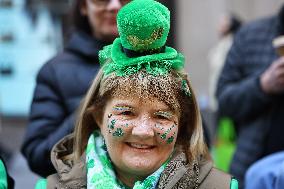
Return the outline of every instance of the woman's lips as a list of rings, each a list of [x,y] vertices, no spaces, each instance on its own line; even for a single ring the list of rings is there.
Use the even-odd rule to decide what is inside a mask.
[[[156,147],[154,145],[142,144],[138,143],[128,142],[126,144],[130,147],[135,149],[144,150],[150,150]]]

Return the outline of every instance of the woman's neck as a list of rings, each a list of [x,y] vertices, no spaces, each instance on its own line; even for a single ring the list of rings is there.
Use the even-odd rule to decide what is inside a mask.
[[[117,171],[116,174],[117,174],[117,178],[125,185],[132,188],[134,186],[135,182],[139,180],[139,181],[143,181],[146,177],[138,176],[133,174],[120,171]]]

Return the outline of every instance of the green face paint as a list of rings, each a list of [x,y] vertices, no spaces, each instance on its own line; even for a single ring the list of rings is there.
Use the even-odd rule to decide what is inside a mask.
[[[171,144],[174,140],[174,138],[176,134],[176,132],[174,132],[172,136],[170,136],[167,140],[167,144]]]
[[[167,144],[169,144],[173,142],[174,138],[173,136],[169,137],[167,140]]]
[[[110,124],[108,126],[109,129],[113,130],[115,125],[116,121],[114,118],[113,120],[111,120]]]
[[[112,119],[108,125],[108,130],[109,128],[108,132],[111,134],[112,132],[112,136],[117,137],[122,137],[124,134],[124,132],[122,128],[114,128],[116,127],[115,124],[117,120],[115,119],[113,119],[113,121]],[[126,124],[122,126],[128,127],[128,124]],[[110,114],[107,116],[110,118],[112,116],[108,116],[111,115],[112,114]]]
[[[167,142],[167,144],[171,144],[174,140],[175,135],[175,131],[172,136],[168,137],[168,135],[172,130],[173,129],[177,126],[175,124],[173,125],[169,128],[163,133],[161,134],[160,132],[156,134],[161,136],[159,137]],[[155,125],[155,127],[163,131],[164,131],[164,128],[163,127],[159,125]]]
[[[125,134],[124,133],[122,128],[116,128],[116,130],[113,134],[114,137],[121,137]]]

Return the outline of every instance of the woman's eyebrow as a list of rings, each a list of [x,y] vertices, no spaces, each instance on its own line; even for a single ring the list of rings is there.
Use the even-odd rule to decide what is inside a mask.
[[[170,114],[174,114],[174,112],[169,109],[165,110],[159,110],[154,113],[159,113]]]
[[[170,110],[159,110],[154,113],[154,114],[167,116],[168,117],[172,117],[174,114],[175,113]]]
[[[133,107],[129,105],[121,104],[117,104],[113,106],[113,109],[116,110],[123,110],[128,109],[126,110],[133,109]]]

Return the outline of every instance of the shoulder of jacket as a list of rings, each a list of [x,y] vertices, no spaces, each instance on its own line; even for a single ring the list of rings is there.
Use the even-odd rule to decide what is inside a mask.
[[[231,185],[232,177],[231,175],[222,171],[218,169],[213,167],[210,171],[206,177],[200,185],[199,189],[211,189],[215,188],[222,189],[230,189]],[[232,189],[236,189],[238,188],[234,188]]]
[[[69,72],[73,70],[75,71],[77,67],[77,72],[83,64],[81,63],[85,62],[81,57],[73,53],[64,51],[59,53],[55,56],[42,65],[37,74],[37,80],[44,82],[54,82],[55,78],[62,75],[63,72]]]
[[[57,188],[57,186],[59,183],[59,178],[58,174],[53,174],[49,176],[48,176],[46,180],[46,189],[53,189]]]
[[[262,18],[246,23],[243,25],[242,26],[236,34],[237,36],[246,37],[247,37],[248,33],[249,33],[253,34],[248,36],[249,37],[253,37],[255,32],[266,32],[272,28],[276,26],[277,22],[277,18],[276,16],[272,16],[270,17]]]

